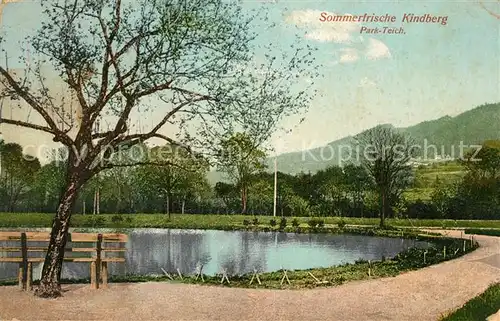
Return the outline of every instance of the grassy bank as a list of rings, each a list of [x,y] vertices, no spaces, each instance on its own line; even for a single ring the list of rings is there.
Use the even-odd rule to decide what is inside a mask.
[[[486,320],[486,318],[500,310],[500,284],[494,284],[489,287],[485,292],[473,299],[468,302],[458,310],[442,318],[441,321],[459,321],[482,320]]]
[[[282,285],[284,271],[278,271],[260,274],[261,285],[255,280],[250,284],[253,274],[229,277],[230,284],[225,283],[224,286],[252,288],[285,289],[291,289],[314,288],[320,286],[335,286],[351,281],[373,279],[377,278],[395,276],[401,273],[417,269],[459,257],[477,248],[479,244],[466,241],[464,250],[464,241],[460,239],[448,238],[432,235],[422,235],[417,232],[405,231],[402,235],[407,238],[414,238],[415,240],[432,242],[433,246],[427,249],[411,248],[392,258],[370,262],[364,261],[325,268],[318,268],[286,272],[290,283],[285,280]],[[146,282],[150,281],[159,282],[170,282],[193,283],[207,285],[221,285],[221,276],[210,276],[204,275],[204,281],[194,276],[184,275],[182,279],[173,272],[173,280],[164,275],[151,276],[137,275],[114,276],[110,277],[110,281],[115,283]],[[393,230],[361,229],[351,229],[345,229],[346,232],[355,233],[364,233],[370,235],[380,235],[396,237],[401,237],[401,231]],[[89,279],[63,280],[63,283],[89,283]],[[16,284],[16,280],[0,281],[0,285]],[[318,283],[316,279],[323,282]]]
[[[271,216],[233,215],[173,214],[169,220],[166,214],[125,214],[121,215],[115,214],[89,215],[74,214],[71,220],[71,226],[76,228],[83,227],[124,228],[182,228],[205,229],[217,229],[230,230],[248,228],[243,224],[244,220],[251,221],[256,217],[261,226],[269,226]],[[500,220],[479,221],[475,220],[428,220],[386,219],[387,224],[396,227],[423,227],[446,228],[500,228]],[[9,228],[50,227],[54,214],[30,213],[0,213],[0,228]],[[355,218],[323,217],[324,223],[328,228],[339,224],[344,225],[362,225],[377,226],[380,221],[376,218]],[[309,217],[295,217],[301,227],[308,227]],[[294,218],[287,217],[289,226]],[[278,224],[280,218],[276,217]]]
[[[477,229],[465,229],[465,233],[468,234],[474,234],[492,236],[496,236],[500,237],[500,229],[479,229],[475,228]]]

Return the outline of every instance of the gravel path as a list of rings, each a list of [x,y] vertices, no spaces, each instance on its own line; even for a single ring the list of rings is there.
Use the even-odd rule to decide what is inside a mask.
[[[71,285],[63,287],[66,291],[63,297],[55,300],[39,299],[14,287],[0,287],[0,320],[167,320],[366,320],[392,320],[403,321],[436,320],[443,314],[460,306],[473,297],[484,291],[491,283],[500,281],[500,237],[477,236],[481,248],[461,258],[391,278],[354,282],[336,287],[311,290],[270,290],[244,289],[161,283],[113,284],[106,290],[90,290],[88,285]],[[448,232],[456,236],[457,232]]]

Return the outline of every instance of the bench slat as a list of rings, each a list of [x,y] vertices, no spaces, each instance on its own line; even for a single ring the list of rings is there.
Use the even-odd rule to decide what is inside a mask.
[[[104,262],[125,262],[125,258],[114,257],[112,258],[102,258],[101,261]]]
[[[98,237],[98,233],[71,233],[68,241],[75,242],[96,242]],[[46,242],[50,241],[50,232],[25,232],[27,241],[39,241]],[[119,242],[117,243],[127,242],[128,238],[127,234],[113,233],[103,233],[103,242]],[[0,232],[0,241],[5,241],[20,240],[22,232]]]
[[[15,258],[7,257],[9,258],[5,257],[0,257],[0,262],[16,262],[20,263],[22,262],[22,258]]]
[[[0,252],[18,252],[22,251],[22,248],[20,247],[0,247]],[[27,251],[30,252],[44,252],[48,249],[45,247],[28,247]]]
[[[72,233],[71,236],[71,241],[74,242],[97,242],[98,237],[98,233]],[[128,238],[127,235],[123,234],[115,233],[104,233],[103,232],[102,237],[103,242],[127,242]]]
[[[64,261],[73,262],[92,262],[96,261],[96,257],[92,257],[90,258],[64,258]],[[22,258],[10,258],[0,257],[0,262],[13,263],[22,263]],[[116,257],[118,258],[102,258],[101,261],[106,262],[115,262],[119,263],[121,262],[125,262],[125,258],[120,258]],[[28,262],[37,263],[39,263],[44,262],[45,258],[28,258]]]
[[[66,253],[67,252],[94,252],[98,249],[94,248],[81,248],[75,247],[73,248],[65,248]],[[0,252],[19,252],[22,250],[21,247],[0,247]],[[47,251],[47,247],[28,247],[27,251],[30,252],[45,252]],[[128,250],[125,248],[103,248],[102,251],[107,252],[125,252]]]
[[[50,233],[44,232],[25,232],[27,241],[50,241]],[[22,232],[0,232],[0,241],[4,241],[21,240],[21,236]]]

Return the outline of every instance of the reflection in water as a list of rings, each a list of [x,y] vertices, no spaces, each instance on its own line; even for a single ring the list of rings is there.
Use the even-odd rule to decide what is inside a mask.
[[[155,229],[130,229],[125,264],[112,263],[109,268],[112,275],[135,274],[162,274],[161,269],[175,273],[178,268],[184,274],[195,274],[197,265],[203,264],[203,274],[215,275],[225,269],[229,275],[250,273],[255,269],[262,272],[274,271],[283,268],[291,270],[333,266],[345,263],[352,263],[359,259],[373,260],[392,257],[406,248],[413,246],[426,247],[428,243],[402,239],[364,236],[358,235],[302,234],[271,232],[233,231]],[[76,278],[89,277],[89,264],[75,263],[64,263],[62,278]],[[0,263],[0,279],[17,277],[17,265],[10,263]],[[41,271],[41,263],[34,266],[34,279],[39,278]],[[0,246],[9,246],[9,244],[0,244]]]

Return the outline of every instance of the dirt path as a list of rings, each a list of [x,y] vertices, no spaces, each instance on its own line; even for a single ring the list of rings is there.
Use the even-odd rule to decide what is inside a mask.
[[[92,291],[85,285],[67,285],[64,297],[54,300],[44,300],[20,291],[15,287],[0,287],[0,320],[109,320],[286,320],[393,320],[402,321],[437,320],[443,313],[456,308],[485,290],[491,283],[500,281],[500,238],[477,236],[482,248],[461,258],[394,277],[376,280],[355,282],[336,287],[313,290],[292,291],[243,289],[160,283],[116,284],[105,290]]]

